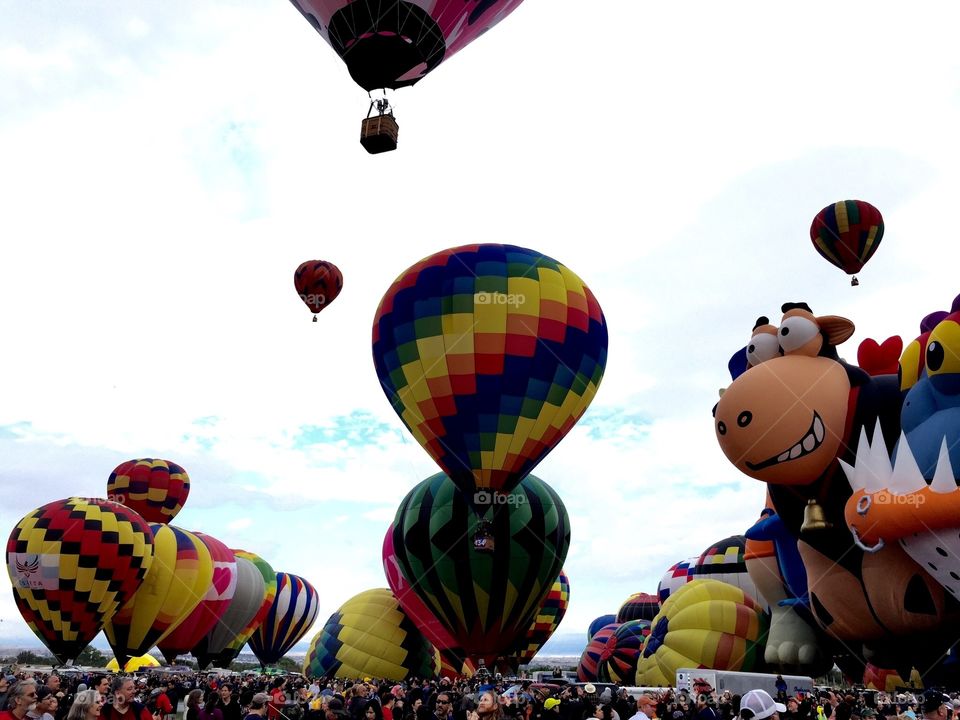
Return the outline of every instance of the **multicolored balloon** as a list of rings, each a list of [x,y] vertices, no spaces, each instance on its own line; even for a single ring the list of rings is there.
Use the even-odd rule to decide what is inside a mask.
[[[185,470],[181,466],[166,460],[146,458],[127,461],[118,465],[110,475],[107,485],[108,498],[133,509],[150,523],[168,523],[176,516],[186,502],[190,489],[190,480]]]
[[[469,496],[509,492],[551,451],[583,414],[600,384],[607,356],[607,329],[602,310],[591,292],[569,268],[535,251],[508,245],[486,244],[457,247],[434,254],[406,270],[386,292],[377,311],[373,331],[373,359],[382,388],[404,424],[445,473]]]
[[[451,480],[439,473],[418,484],[401,503],[394,522],[394,549],[400,570],[411,585],[424,604],[470,657],[492,666],[497,657],[508,655],[529,629],[542,602],[559,575],[571,540],[566,509],[555,491],[530,474],[512,494],[489,506],[481,519]],[[474,540],[482,521],[495,543],[494,553],[481,553],[474,550]]]
[[[614,634],[621,625],[617,623],[611,623],[597,631],[587,645],[582,654],[577,670],[578,679],[582,682],[597,682],[601,680],[600,671],[601,660],[612,648]]]
[[[670,596],[674,592],[693,579],[694,569],[699,560],[699,556],[695,556],[686,560],[674,564],[665,572],[658,586],[658,596],[661,606]]]
[[[371,589],[356,595],[341,606],[328,620],[322,629],[312,640],[304,662],[303,675],[316,678],[325,677],[355,678],[367,676],[401,682],[411,677],[425,678],[435,676],[439,670],[435,649],[403,611],[393,593],[386,589]]]
[[[344,61],[354,81],[368,92],[379,88],[397,88],[412,85],[508,15],[523,0],[484,0],[466,3],[461,0],[395,0],[387,5],[364,0],[294,0],[294,4],[312,26]]]
[[[658,595],[653,595],[646,593],[640,592],[632,595],[622,604],[616,616],[616,622],[623,623],[633,620],[651,620],[659,613],[660,607],[660,601]]]
[[[153,535],[147,521],[129,508],[107,500],[71,498],[48,503],[23,517],[13,529],[7,542],[6,559],[16,605],[30,628],[61,663],[74,660],[100,631],[104,622],[129,600],[139,588],[153,561]]]
[[[618,626],[598,658],[598,680],[605,682],[612,682],[620,684],[633,683],[642,647],[651,630],[651,621],[643,619],[625,621]]]
[[[253,563],[263,579],[264,585],[264,596],[260,608],[250,621],[211,662],[217,667],[228,668],[238,655],[251,636],[262,623],[273,605],[277,591],[277,574],[270,564],[256,554],[245,550],[234,550],[235,556],[239,559],[243,558]]]
[[[201,638],[191,651],[198,661],[198,667],[202,670],[206,669],[248,625],[259,612],[266,594],[266,586],[259,570],[250,560],[235,556],[237,571],[237,579],[235,592],[226,610],[209,632]]]
[[[652,630],[645,642],[637,668],[635,684],[639,686],[667,686],[675,682],[676,669],[686,667],[750,672],[761,658],[768,625],[766,615],[756,601],[742,590],[726,583],[710,580],[693,580],[670,595],[652,624]]]
[[[287,653],[312,627],[318,612],[318,594],[314,587],[302,577],[284,572],[276,572],[277,590],[275,600],[260,626],[250,637],[248,642],[251,649],[263,665],[275,663]]]
[[[764,603],[749,573],[745,559],[745,551],[746,539],[742,534],[722,539],[708,547],[700,556],[692,569],[692,579],[709,579],[727,583],[744,590],[752,599]]]
[[[237,585],[237,563],[233,552],[220,541],[206,534],[194,532],[208,550],[212,561],[212,579],[206,589],[202,599],[190,614],[179,623],[157,645],[167,662],[173,663],[179,655],[188,654],[224,615],[233,599]]]
[[[570,593],[570,586],[568,577],[562,569],[561,573],[542,602],[534,622],[529,628],[518,652],[511,657],[517,665],[525,665],[530,663],[543,646],[552,636],[561,622],[569,605]]]
[[[154,537],[154,560],[137,592],[104,624],[104,633],[117,658],[125,664],[129,659],[144,655],[159,642],[163,641],[200,603],[211,584],[213,576],[213,561],[205,544],[198,536],[174,526],[154,523],[150,525]]]
[[[343,280],[340,270],[331,262],[319,260],[304,261],[295,271],[294,282],[296,290],[301,299],[314,315],[314,323],[317,319],[316,315],[336,299],[342,290]]]
[[[616,615],[612,614],[608,614],[597,617],[588,625],[587,638],[588,643],[590,642],[599,630],[608,625],[616,623]]]
[[[815,248],[820,255],[834,265],[850,275],[860,271],[878,249],[884,233],[884,225],[882,216],[878,209],[865,201],[855,200],[847,200],[834,203],[824,208],[815,216],[810,229],[810,236]]]

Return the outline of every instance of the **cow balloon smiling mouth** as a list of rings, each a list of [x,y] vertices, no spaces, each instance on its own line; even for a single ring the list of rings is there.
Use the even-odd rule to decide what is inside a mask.
[[[755,473],[768,467],[800,458],[810,454],[817,450],[823,442],[825,434],[823,422],[818,413],[814,410],[812,422],[808,431],[803,438],[787,450],[762,462],[756,464],[746,461],[746,466]]]

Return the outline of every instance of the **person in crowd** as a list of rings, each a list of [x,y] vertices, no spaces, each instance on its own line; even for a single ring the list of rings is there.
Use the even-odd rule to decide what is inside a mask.
[[[484,690],[480,695],[477,702],[477,709],[468,715],[468,720],[503,720],[504,716],[503,709],[494,690]]]
[[[101,709],[101,715],[107,720],[159,720],[153,716],[146,706],[134,699],[136,691],[134,680],[130,677],[119,676],[113,680],[111,686],[112,702]]]
[[[769,717],[773,720],[779,720],[779,713],[787,710],[783,704],[775,702],[771,696],[765,690],[757,689],[746,693],[741,697],[739,717],[743,720],[765,720]]]
[[[98,675],[93,676],[91,680],[90,687],[98,692],[101,697],[102,703],[106,703],[110,692],[110,678],[106,675]]]
[[[433,713],[435,720],[451,720],[453,716],[452,698],[450,693],[446,691],[440,691],[435,698],[434,713]],[[419,697],[413,704],[422,703]]]
[[[938,691],[929,691],[924,694],[921,709],[924,720],[949,720],[952,716],[953,707],[952,702],[949,697]]]
[[[222,683],[218,690],[219,697],[217,706],[221,711],[223,716],[223,720],[241,720],[242,714],[240,704],[233,694],[234,687],[228,683]]]
[[[6,710],[7,702],[12,686],[18,681],[15,675],[7,673],[0,673],[0,711]]]
[[[54,720],[58,705],[58,697],[48,685],[43,685],[37,688],[37,701],[33,709],[27,713],[27,717],[31,720]]]
[[[286,705],[287,699],[284,689],[286,684],[286,679],[280,679],[274,683],[269,692],[271,700],[268,706],[267,716],[269,720],[279,720],[282,708]]]
[[[219,700],[218,692],[215,690],[208,690],[205,697],[203,705],[198,714],[199,720],[224,720],[222,712],[218,706]]]
[[[248,712],[243,720],[263,720],[267,712],[267,707],[270,701],[270,695],[266,693],[260,692],[253,695],[250,702]]]
[[[392,692],[386,692],[381,694],[380,698],[383,720],[394,720],[393,714],[393,710],[399,698]]]
[[[384,720],[381,706],[377,700],[367,700],[363,713],[364,720]]]
[[[16,682],[8,689],[7,709],[0,711],[0,720],[24,720],[29,712],[35,705],[37,701],[37,685],[34,680],[29,679]]]
[[[715,707],[715,702],[712,694],[705,693],[701,693],[697,696],[696,703],[696,720],[720,720]]]
[[[596,720],[613,720],[613,709],[612,705],[608,703],[604,703],[595,706],[590,717]]]
[[[190,691],[187,696],[186,703],[186,708],[184,714],[185,720],[199,720],[200,705],[203,697],[203,691],[198,688]]]
[[[104,698],[97,689],[87,689],[82,691],[77,692],[71,705],[67,715],[67,720],[98,720],[101,715],[102,709],[104,705]]]

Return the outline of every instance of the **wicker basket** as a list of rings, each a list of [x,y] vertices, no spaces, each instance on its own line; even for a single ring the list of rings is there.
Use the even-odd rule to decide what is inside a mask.
[[[399,127],[393,115],[380,115],[373,117],[367,118],[362,121],[360,142],[369,154],[376,154],[395,150],[397,146]]]

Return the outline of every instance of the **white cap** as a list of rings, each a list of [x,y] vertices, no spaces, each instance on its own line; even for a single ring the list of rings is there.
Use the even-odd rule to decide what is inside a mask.
[[[740,704],[741,711],[745,709],[750,710],[753,714],[753,720],[763,720],[771,716],[776,712],[785,712],[786,708],[784,704],[775,702],[771,696],[765,691],[761,689],[756,689],[748,692],[742,696]]]

